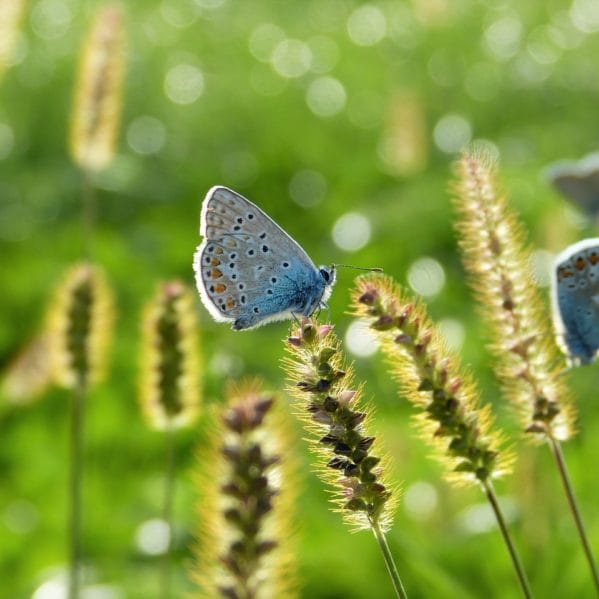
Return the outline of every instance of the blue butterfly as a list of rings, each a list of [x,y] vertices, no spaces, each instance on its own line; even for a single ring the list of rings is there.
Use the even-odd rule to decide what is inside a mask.
[[[552,296],[555,326],[563,340],[565,345],[564,349],[574,361],[587,364],[593,360],[599,348],[599,237],[583,240],[568,247],[556,258],[554,286]]]
[[[545,170],[546,176],[556,189],[580,208],[584,213],[593,218],[599,214],[599,153],[592,153],[577,161],[559,161],[548,166]]]
[[[203,304],[217,322],[231,322],[234,330],[251,329],[270,322],[301,316],[309,316],[319,308],[325,306],[335,280],[335,266],[317,268],[302,248],[268,216],[259,208],[241,195],[223,186],[216,186],[209,190],[203,202],[200,223],[200,233],[204,238],[194,254],[194,267],[196,283]]]

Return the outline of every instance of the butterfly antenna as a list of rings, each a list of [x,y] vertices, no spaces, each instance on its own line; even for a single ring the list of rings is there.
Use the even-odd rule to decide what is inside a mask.
[[[360,267],[351,265],[341,264],[333,264],[334,268],[341,267],[372,272],[384,272],[382,268],[376,267]]]

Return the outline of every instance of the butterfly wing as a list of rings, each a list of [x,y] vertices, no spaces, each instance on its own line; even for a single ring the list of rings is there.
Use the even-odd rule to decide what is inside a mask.
[[[196,282],[203,303],[215,320],[233,322],[234,329],[246,329],[271,321],[289,317],[291,312],[301,313],[308,296],[315,294],[320,299],[324,290],[324,282],[317,269],[303,249],[268,216],[259,208],[244,197],[225,187],[218,186],[210,189],[203,203],[201,217],[200,232],[204,239],[196,251],[194,258]]]
[[[553,295],[554,309],[554,317],[558,331],[563,334],[567,352],[582,363],[588,363],[592,361],[599,347],[599,238],[586,239],[569,247],[556,258],[555,286]]]
[[[564,196],[569,199],[580,208],[583,212],[591,217],[599,215],[599,154],[595,153],[585,157],[578,162],[559,162],[549,166],[547,170],[547,176],[555,188]]]

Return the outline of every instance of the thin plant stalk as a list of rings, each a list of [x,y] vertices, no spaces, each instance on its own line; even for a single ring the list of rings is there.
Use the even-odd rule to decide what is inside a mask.
[[[194,547],[195,558],[190,573],[198,586],[194,599],[296,599],[299,595],[295,550],[296,529],[294,513],[297,503],[297,466],[292,449],[293,433],[289,430],[286,406],[280,404],[275,396],[263,390],[260,380],[248,380],[239,384],[231,383],[227,385],[225,410],[207,427],[210,440],[198,458],[199,471],[196,480],[198,495],[198,537]]]
[[[549,436],[548,441],[567,499],[570,510],[575,521],[582,546],[591,571],[595,589],[599,595],[599,574],[581,515],[570,479],[564,456],[559,441]]]
[[[86,397],[86,386],[85,382],[80,382],[74,390],[72,400],[70,442],[70,461],[71,465],[70,476],[69,534],[70,551],[69,556],[69,590],[68,595],[69,599],[78,599],[80,589],[81,559],[82,553],[81,540],[82,501],[81,496],[83,469],[83,434]]]
[[[171,596],[172,553],[174,529],[173,522],[173,509],[175,490],[175,473],[176,469],[175,450],[175,432],[171,427],[165,431],[165,452],[166,456],[165,465],[165,475],[164,500],[162,517],[167,526],[168,536],[168,542],[163,557],[161,576],[161,587],[160,598],[167,599]]]
[[[476,147],[464,153],[456,165],[457,180],[454,186],[454,201],[458,214],[457,226],[465,265],[492,335],[493,342],[490,347],[496,358],[496,373],[504,388],[504,395],[519,409],[524,431],[537,441],[547,441],[554,458],[590,569],[596,590],[599,595],[599,576],[570,481],[560,443],[572,437],[575,432],[575,409],[563,375],[564,365],[539,292],[530,272],[530,250],[523,227],[496,183],[497,165],[490,156]]]
[[[346,522],[356,529],[371,529],[377,540],[397,599],[406,599],[406,594],[384,534],[391,524],[391,506],[396,497],[385,477],[385,459],[376,455],[375,437],[370,435],[369,413],[361,400],[362,387],[354,384],[352,367],[345,362],[340,342],[334,333],[332,325],[320,325],[316,319],[304,319],[294,329],[287,346],[290,356],[285,362],[291,392],[297,400],[297,412],[311,434],[309,439],[316,454],[319,458],[317,471],[325,482],[332,486],[333,500]]]
[[[58,285],[48,314],[46,327],[48,338],[48,346],[45,352],[49,359],[52,379],[58,384],[71,392],[69,465],[67,530],[69,559],[68,588],[68,599],[78,599],[80,592],[82,550],[81,546],[82,494],[84,431],[86,405],[89,392],[96,383],[100,381],[104,373],[113,320],[113,299],[111,291],[98,268],[88,263],[82,263],[73,266]]]
[[[384,561],[396,595],[400,599],[407,599],[407,594],[404,588],[398,572],[386,538],[377,521],[371,521],[371,527],[382,553]]]
[[[517,576],[523,595],[528,599],[532,597],[530,586],[521,561],[517,551],[513,543],[496,495],[491,482],[488,480],[481,482],[487,498],[492,507],[503,538],[511,558],[513,566]]]
[[[510,537],[492,486],[492,481],[510,472],[512,456],[503,446],[502,436],[493,430],[493,421],[489,406],[482,407],[473,381],[468,373],[461,368],[458,358],[448,351],[437,329],[428,316],[424,305],[406,293],[391,278],[378,275],[368,275],[359,278],[354,293],[354,314],[365,321],[377,334],[402,392],[419,410],[416,421],[422,435],[435,450],[435,454],[446,467],[446,478],[455,484],[478,483],[484,491],[493,509],[506,544],[524,596],[529,599],[532,595],[523,567]]]
[[[92,174],[88,171],[84,169],[82,179],[82,190],[83,204],[81,216],[82,230],[83,238],[82,242],[83,254],[86,260],[91,260],[94,252],[94,243],[97,218],[97,202],[96,193],[92,179]]]

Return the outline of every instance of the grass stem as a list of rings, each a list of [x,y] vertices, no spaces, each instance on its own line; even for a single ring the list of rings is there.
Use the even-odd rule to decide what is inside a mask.
[[[78,599],[80,591],[81,549],[81,528],[82,506],[81,496],[83,467],[83,431],[85,410],[86,386],[85,382],[79,382],[74,391],[72,398],[70,444],[70,472],[69,541],[70,545],[69,562],[69,590],[68,595],[69,599]]]
[[[173,536],[174,532],[173,521],[173,510],[175,487],[175,430],[169,427],[165,432],[165,461],[164,500],[162,517],[167,526],[168,536],[168,543],[163,556],[161,575],[161,588],[160,595],[161,599],[167,599],[171,596],[172,558]]]
[[[576,525],[586,558],[588,562],[596,591],[599,596],[599,574],[586,531],[580,512],[569,476],[567,467],[563,453],[559,441],[552,437],[548,437],[549,444],[566,494],[571,513],[575,521]]]
[[[383,555],[386,567],[392,582],[396,596],[400,599],[407,599],[407,594],[402,583],[385,536],[377,522],[371,521],[372,529]]]
[[[518,578],[523,595],[527,599],[531,599],[533,595],[520,559],[509,533],[506,523],[493,487],[490,481],[486,480],[482,484],[487,497],[492,507],[502,535],[509,552],[516,573]]]
[[[86,259],[91,260],[94,252],[94,241],[97,216],[97,201],[96,194],[92,179],[92,174],[88,171],[83,171],[82,187],[83,205],[81,215],[82,233],[83,237],[82,242],[82,246],[83,254]]]

